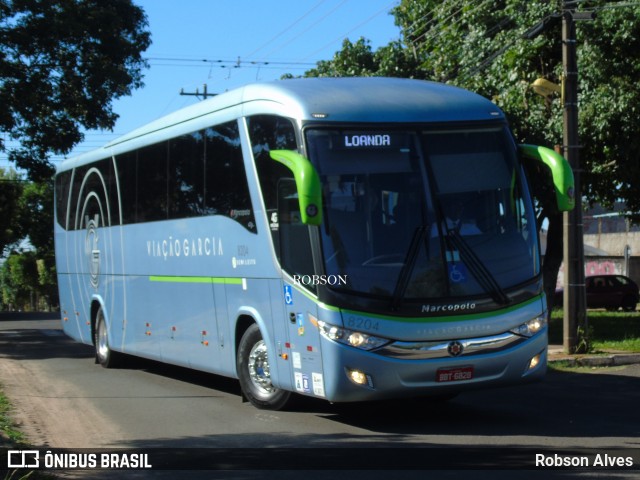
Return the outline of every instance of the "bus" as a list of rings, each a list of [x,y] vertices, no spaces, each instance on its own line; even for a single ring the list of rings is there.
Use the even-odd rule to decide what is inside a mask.
[[[463,89],[425,81],[383,78],[317,78],[285,80],[248,85],[216,96],[159,119],[92,152],[61,162],[55,177],[55,244],[63,330],[73,339],[95,347],[96,362],[109,369],[137,356],[239,379],[243,400],[263,409],[283,409],[296,394],[336,403],[420,396],[447,398],[469,389],[536,381],[545,375],[547,348],[547,311],[541,276],[539,239],[531,190],[534,177],[558,212],[573,208],[573,175],[565,159],[550,148],[516,144],[503,112],[489,100]]]

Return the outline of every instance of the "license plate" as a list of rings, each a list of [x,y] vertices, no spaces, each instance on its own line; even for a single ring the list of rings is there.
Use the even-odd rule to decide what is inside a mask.
[[[465,366],[467,367],[449,368],[444,368],[437,370],[436,377],[436,382],[445,382],[464,381],[471,380],[473,377],[474,370],[473,366]]]

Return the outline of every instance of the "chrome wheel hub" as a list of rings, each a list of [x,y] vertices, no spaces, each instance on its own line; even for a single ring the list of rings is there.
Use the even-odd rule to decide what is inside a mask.
[[[268,395],[274,393],[276,390],[271,383],[270,368],[265,341],[261,340],[253,346],[249,355],[248,367],[250,379],[259,392],[264,395]]]
[[[97,353],[100,360],[104,360],[108,357],[109,351],[109,346],[108,344],[107,333],[104,322],[101,318],[98,322],[97,343]]]

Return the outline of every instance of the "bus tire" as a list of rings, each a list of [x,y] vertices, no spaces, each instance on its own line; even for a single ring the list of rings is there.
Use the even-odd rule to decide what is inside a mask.
[[[100,307],[96,315],[94,334],[94,342],[96,357],[96,362],[105,368],[115,368],[121,365],[122,361],[121,353],[112,351],[109,344],[107,327],[102,307]]]
[[[272,386],[270,372],[271,368],[269,361],[266,343],[264,341],[258,325],[254,323],[246,330],[241,339],[238,348],[236,362],[238,377],[243,394],[250,403],[259,409],[280,410],[288,404],[292,393]]]

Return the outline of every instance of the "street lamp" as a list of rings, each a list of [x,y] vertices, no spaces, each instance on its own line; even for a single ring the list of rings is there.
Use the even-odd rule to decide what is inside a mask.
[[[562,89],[561,86],[543,78],[537,78],[531,85],[531,86],[535,93],[542,96],[546,99],[548,99],[555,93],[561,93]]]

